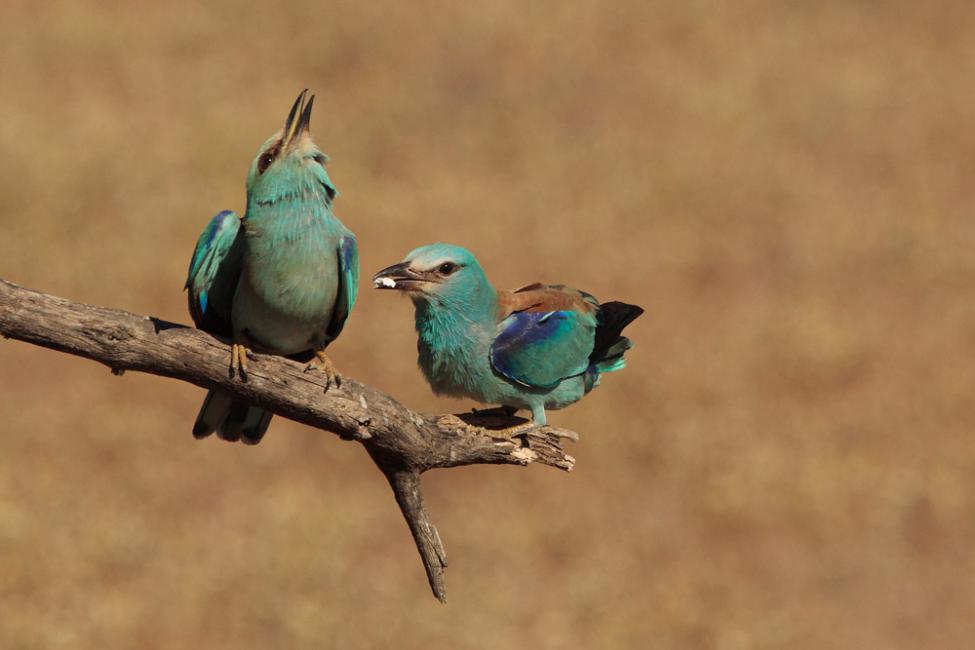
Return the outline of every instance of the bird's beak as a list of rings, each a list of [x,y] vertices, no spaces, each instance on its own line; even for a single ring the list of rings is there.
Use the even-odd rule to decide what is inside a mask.
[[[313,102],[315,97],[311,96],[305,104],[304,99],[309,89],[304,89],[298,96],[293,105],[286,120],[281,141],[286,148],[299,141],[303,133],[307,132],[310,127],[310,120]]]
[[[408,291],[418,290],[421,284],[427,282],[426,277],[422,274],[412,270],[408,262],[401,262],[401,263],[390,266],[380,271],[374,275],[373,280],[374,287],[380,289],[392,289]]]

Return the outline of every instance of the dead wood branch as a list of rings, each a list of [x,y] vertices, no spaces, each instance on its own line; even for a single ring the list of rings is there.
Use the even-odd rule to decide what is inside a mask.
[[[326,394],[320,373],[305,373],[303,364],[276,356],[255,355],[245,382],[228,377],[229,345],[200,330],[150,317],[78,303],[30,290],[0,279],[0,335],[98,361],[118,374],[129,369],[182,380],[208,389],[219,388],[287,418],[360,442],[388,480],[416,543],[435,597],[445,602],[444,572],[447,558],[439,535],[424,509],[419,475],[428,470],[474,464],[546,465],[570,471],[575,460],[562,449],[562,438],[577,439],[575,432],[546,426],[511,440],[497,431],[518,423],[519,419],[485,414],[422,415],[407,408],[383,392],[344,376],[341,387],[331,387]]]

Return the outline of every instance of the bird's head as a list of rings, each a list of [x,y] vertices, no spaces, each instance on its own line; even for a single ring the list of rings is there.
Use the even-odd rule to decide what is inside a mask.
[[[415,302],[431,302],[442,304],[475,303],[494,299],[496,295],[475,256],[464,248],[450,244],[436,243],[418,248],[410,252],[402,262],[383,269],[374,275],[373,282],[376,288],[404,291]]]
[[[320,198],[328,204],[338,194],[325,169],[328,158],[314,143],[309,132],[314,95],[305,102],[307,89],[301,92],[293,105],[281,130],[272,136],[261,146],[250,168],[247,180],[248,202],[260,205],[269,205],[286,198]]]

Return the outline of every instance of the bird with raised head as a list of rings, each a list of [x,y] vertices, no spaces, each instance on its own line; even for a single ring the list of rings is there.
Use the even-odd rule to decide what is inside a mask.
[[[232,340],[230,373],[246,381],[249,349],[309,361],[308,369],[324,372],[327,387],[341,380],[324,349],[339,336],[354,304],[358,286],[359,263],[356,238],[331,211],[337,192],[326,170],[327,157],[312,140],[309,130],[314,95],[305,102],[307,89],[296,98],[283,127],[261,146],[251,165],[246,181],[247,203],[243,218],[230,211],[219,212],[207,225],[197,243],[191,259],[186,284],[190,312],[198,328]],[[217,390],[209,391],[193,427],[193,435],[199,439],[216,432],[221,439],[257,444],[266,431],[272,414]]]

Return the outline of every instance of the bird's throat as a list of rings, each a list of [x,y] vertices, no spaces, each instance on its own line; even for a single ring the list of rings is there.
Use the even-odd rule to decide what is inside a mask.
[[[495,335],[496,323],[493,305],[469,305],[464,308],[421,299],[415,300],[416,312],[416,328],[418,336],[418,362],[435,392],[457,396],[472,395],[485,368],[490,342]]]

